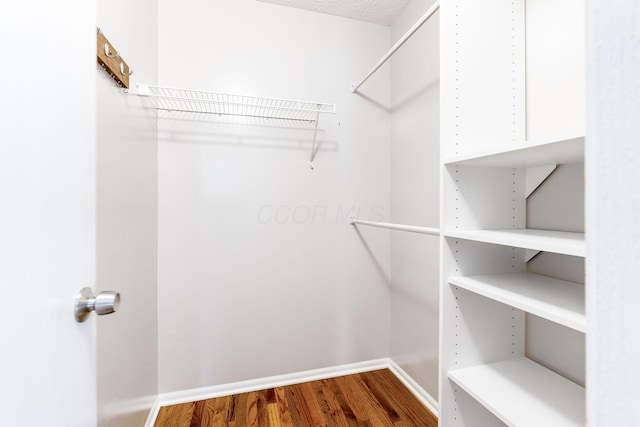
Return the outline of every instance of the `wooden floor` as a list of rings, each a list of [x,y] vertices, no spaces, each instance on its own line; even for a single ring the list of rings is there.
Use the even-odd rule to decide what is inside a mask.
[[[407,427],[437,427],[437,420],[388,369],[376,371],[235,395],[171,406],[161,408],[154,427],[238,427],[253,426],[268,427],[368,426]]]

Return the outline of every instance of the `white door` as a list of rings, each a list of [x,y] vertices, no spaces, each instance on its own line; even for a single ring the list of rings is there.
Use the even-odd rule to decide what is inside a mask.
[[[96,425],[96,407],[95,314],[86,323],[76,323],[73,313],[73,298],[85,286],[95,286],[95,141],[96,135],[95,108],[95,0],[29,1],[8,0],[0,3],[0,74],[2,89],[0,96],[0,291],[0,426],[92,427]]]

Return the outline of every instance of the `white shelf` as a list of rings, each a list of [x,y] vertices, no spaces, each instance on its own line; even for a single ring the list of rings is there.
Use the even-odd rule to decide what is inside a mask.
[[[565,232],[533,229],[506,229],[504,230],[452,230],[443,232],[443,236],[494,244],[516,247],[582,257],[586,256],[586,246],[584,237],[584,233]]]
[[[478,401],[508,426],[529,427],[551,426],[555,427],[586,426],[585,403],[585,389],[561,376],[525,358],[518,358],[500,362],[452,371],[447,376]]]
[[[560,141],[538,143],[527,143],[516,148],[509,148],[501,150],[492,150],[464,155],[455,156],[444,159],[444,164],[448,165],[452,164],[474,166],[501,167],[516,168],[540,166],[554,164],[575,163],[584,161],[584,137],[578,137]]]
[[[138,88],[138,95],[150,99],[154,107],[162,110],[223,115],[229,115],[303,121],[315,122],[320,114],[336,114],[335,104],[329,104],[294,100],[237,95],[148,85],[140,84]]]
[[[584,286],[580,284],[556,279],[545,276],[529,273],[507,273],[501,274],[460,277],[452,277],[448,280],[450,284],[549,320],[581,332],[586,332],[585,301]]]

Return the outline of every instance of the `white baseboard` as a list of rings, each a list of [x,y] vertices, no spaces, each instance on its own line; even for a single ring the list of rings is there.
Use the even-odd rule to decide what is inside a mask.
[[[388,358],[374,360],[288,374],[207,387],[161,394],[157,398],[144,427],[153,427],[159,411],[161,407],[171,405],[209,399],[220,397],[307,382],[387,368],[391,370],[415,396],[437,416],[438,412],[436,401],[405,372],[394,362]]]
[[[416,397],[424,405],[437,417],[439,417],[439,405],[436,399],[435,399],[410,376],[396,363],[391,359],[389,359],[389,369]]]
[[[149,413],[147,420],[145,424],[145,427],[154,427],[155,422],[157,418],[159,411],[162,405],[161,406],[160,400],[160,396],[157,396],[153,405]]]

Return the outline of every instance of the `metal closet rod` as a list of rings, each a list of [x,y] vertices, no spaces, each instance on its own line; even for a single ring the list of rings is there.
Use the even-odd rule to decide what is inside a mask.
[[[394,230],[410,232],[432,235],[438,236],[441,234],[439,229],[426,227],[398,224],[379,222],[375,222],[369,221],[359,220],[354,217],[350,217],[350,223],[353,225],[363,225]]]
[[[378,63],[376,63],[366,76],[358,83],[352,85],[352,93],[354,93],[389,59],[412,35],[439,9],[440,5],[439,1],[435,1],[437,2],[420,18],[398,42],[388,51]]]

